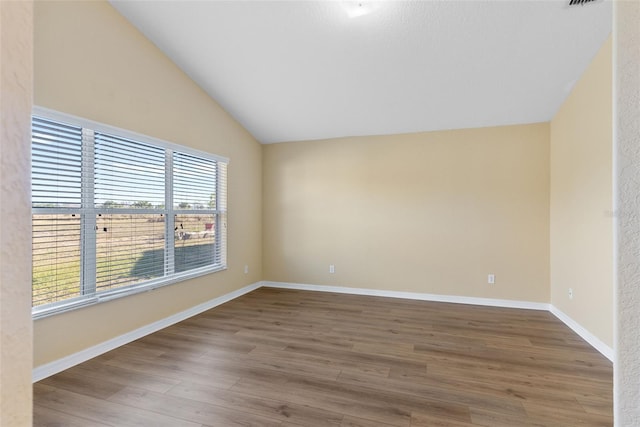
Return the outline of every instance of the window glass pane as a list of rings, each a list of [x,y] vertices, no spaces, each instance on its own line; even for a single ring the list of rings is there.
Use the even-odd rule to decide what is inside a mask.
[[[165,215],[159,214],[102,214],[97,216],[96,221],[96,288],[98,292],[129,285],[155,278],[164,276]]]
[[[79,296],[81,292],[80,244],[81,228],[80,215],[45,215],[32,215],[32,235],[33,269],[32,285],[33,306],[51,303]]]
[[[194,156],[183,153],[173,153],[173,200],[175,209],[216,209],[216,179],[217,161]]]
[[[95,208],[130,208],[163,209],[165,202],[165,152],[163,148],[96,132],[95,139]]]
[[[32,118],[32,207],[64,207],[79,208],[81,203],[82,132],[81,128],[54,122],[36,117]]]
[[[215,264],[216,219],[214,214],[190,214],[188,215],[175,215],[175,239],[174,252],[175,272],[181,272],[196,268]]]

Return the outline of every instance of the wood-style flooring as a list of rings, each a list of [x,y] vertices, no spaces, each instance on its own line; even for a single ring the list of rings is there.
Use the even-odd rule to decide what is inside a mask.
[[[34,425],[39,426],[190,426],[307,426],[381,427],[386,426],[491,426],[612,426],[612,364],[548,312],[439,303],[352,295],[263,288],[34,384]]]

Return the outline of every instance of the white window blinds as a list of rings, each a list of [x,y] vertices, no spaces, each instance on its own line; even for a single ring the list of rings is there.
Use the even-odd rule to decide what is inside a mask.
[[[36,317],[170,283],[190,277],[226,268],[226,159],[72,117],[60,121],[62,114],[34,115],[32,124],[33,298],[34,313]]]
[[[82,129],[77,127],[40,118],[34,118],[32,126],[32,201],[34,207],[80,208],[81,203]]]
[[[226,182],[223,175],[221,163],[181,153],[173,153],[173,202],[175,213],[176,238],[174,244],[174,265],[177,272],[185,271],[206,266],[213,256],[213,263],[222,263],[221,253],[225,242],[220,237],[226,233],[226,217],[222,216],[223,212],[218,209],[221,197],[226,199]]]
[[[82,128],[39,118],[34,118],[32,126],[32,205],[35,209],[32,216],[33,305],[41,305],[78,297],[81,293],[80,255],[81,243],[81,197],[82,175]]]
[[[95,137],[95,208],[126,208],[163,209],[165,204],[165,152],[163,148],[123,138],[96,132]]]
[[[173,152],[173,174],[174,178],[173,187],[173,196],[174,208],[186,210],[190,209],[197,210],[215,210],[216,206],[217,190],[217,161],[200,158],[186,154]]]

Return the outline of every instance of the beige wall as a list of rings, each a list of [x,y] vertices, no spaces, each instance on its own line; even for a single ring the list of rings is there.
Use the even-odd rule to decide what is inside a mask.
[[[343,138],[333,140],[263,145],[263,260],[265,280],[413,292],[545,302],[549,302],[549,123],[541,124],[388,136]],[[496,284],[487,284],[488,273],[496,274]],[[328,274],[328,264],[335,264],[336,274]]]
[[[261,254],[261,147],[249,134],[106,2],[37,2],[35,8],[35,104],[123,128],[230,158],[229,175],[228,270],[130,297],[35,321],[34,339],[36,366],[55,360],[262,279]],[[245,275],[242,268],[249,264],[250,273]]]
[[[32,103],[33,49],[33,4],[27,1],[17,2],[0,1],[0,427],[15,427],[30,426],[32,418],[32,389],[31,384],[32,344],[31,295],[30,289],[31,275],[31,244],[27,236],[31,235],[30,206],[30,117]]]
[[[551,303],[580,324],[609,346],[613,347],[613,261],[612,196],[612,45],[610,37],[602,47],[567,99],[551,122],[551,184],[550,235]],[[568,297],[568,288],[573,288],[573,300]]]

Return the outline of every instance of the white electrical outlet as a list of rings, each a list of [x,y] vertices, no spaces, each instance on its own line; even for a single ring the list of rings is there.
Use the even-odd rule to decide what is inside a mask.
[[[249,267],[250,266],[246,265],[244,267],[244,274],[248,274],[249,272]]]
[[[495,275],[493,274],[489,274],[488,276],[487,283],[490,284],[495,284]]]
[[[335,274],[335,267],[332,263],[329,267],[329,273],[333,274],[334,272]]]
[[[568,290],[568,295],[569,299],[573,299],[573,290],[574,289],[570,288]]]

